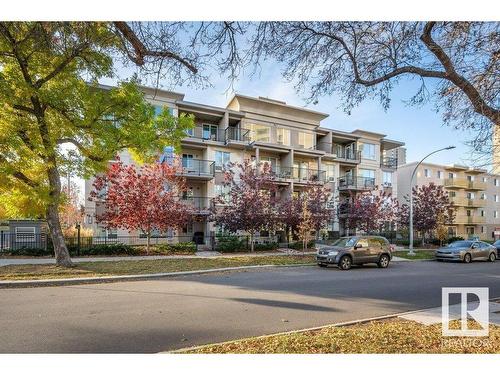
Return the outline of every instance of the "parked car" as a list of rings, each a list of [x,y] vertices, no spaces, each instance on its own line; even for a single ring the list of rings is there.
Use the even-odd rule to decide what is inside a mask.
[[[375,263],[381,268],[387,268],[392,258],[391,246],[386,238],[379,236],[364,236],[357,236],[343,237],[339,239],[331,246],[324,247],[318,250],[316,258],[318,266],[325,267],[332,264],[337,265],[342,270],[349,270],[353,264],[358,265],[369,263]]]
[[[497,250],[497,259],[500,259],[500,240],[498,240],[494,242],[493,245]]]
[[[483,241],[469,240],[464,240],[462,241],[456,241],[451,243],[445,247],[438,249],[435,254],[436,260],[441,261],[445,260],[452,261],[460,261],[465,263],[469,263],[475,260],[486,260],[492,262],[496,261],[497,251],[495,247]]]

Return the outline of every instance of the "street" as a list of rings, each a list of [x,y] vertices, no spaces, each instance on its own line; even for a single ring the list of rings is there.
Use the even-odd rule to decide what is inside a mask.
[[[271,269],[169,278],[159,280],[57,287],[0,290],[0,353],[67,353],[71,352],[122,353],[152,353],[208,343],[310,327],[424,308],[441,306],[441,287],[461,286],[466,287],[490,287],[490,298],[500,297],[500,262],[461,264],[416,261],[412,262],[394,262],[385,270],[372,266],[356,267],[349,271],[340,271],[336,268],[300,267]]]

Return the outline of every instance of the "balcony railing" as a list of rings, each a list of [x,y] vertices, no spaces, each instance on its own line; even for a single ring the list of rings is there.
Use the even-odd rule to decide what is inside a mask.
[[[350,176],[344,176],[338,178],[338,190],[371,190],[375,188],[375,178],[366,177]]]
[[[486,188],[486,184],[482,182],[475,181],[471,181],[464,178],[449,178],[444,180],[444,186],[450,188],[458,188],[472,190],[485,190]]]
[[[324,182],[326,177],[326,172],[321,170],[303,168],[291,167],[274,167],[273,170],[277,179],[289,179],[299,181],[310,181],[312,182],[316,181],[320,182]]]
[[[380,159],[382,160],[381,161],[380,165],[382,168],[386,168],[397,169],[398,164],[398,160],[397,157],[384,157]]]
[[[332,153],[337,156],[335,157],[338,159],[351,162],[360,162],[361,160],[361,152],[357,150],[354,148],[346,148],[342,146],[338,145],[333,145],[332,149]]]
[[[224,130],[224,138],[225,142],[231,141],[250,142],[251,140],[250,134],[250,130],[242,128],[234,127],[229,127]]]
[[[470,216],[466,215],[460,214],[455,216],[454,223],[457,224],[465,224],[472,225],[481,224],[485,224],[486,220],[485,216],[473,215]]]
[[[182,175],[189,176],[212,177],[215,175],[215,162],[208,160],[194,159],[182,158]]]
[[[203,197],[185,196],[181,196],[180,198],[181,202],[185,203],[187,205],[196,213],[206,213],[210,210],[212,199],[208,197]]]

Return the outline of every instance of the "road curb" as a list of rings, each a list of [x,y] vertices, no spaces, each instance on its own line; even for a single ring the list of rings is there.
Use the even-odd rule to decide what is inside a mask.
[[[15,288],[43,287],[48,286],[59,286],[84,284],[103,283],[123,281],[138,281],[180,276],[203,274],[232,271],[263,268],[276,268],[295,267],[312,266],[317,264],[315,263],[304,263],[302,264],[276,265],[257,265],[234,267],[210,269],[189,271],[147,274],[126,275],[78,278],[52,279],[24,280],[0,281],[0,289]]]
[[[310,328],[286,331],[265,335],[247,337],[241,339],[231,340],[208,344],[189,347],[168,351],[159,352],[158,354],[182,354],[194,350],[196,350],[212,346],[239,342],[249,340],[274,337],[298,333],[316,331],[326,328],[335,327],[344,327],[362,323],[366,323],[374,321],[379,321],[398,317],[402,315],[417,313],[426,311],[434,308],[426,308],[424,309],[410,310],[396,313],[361,319],[318,326]],[[500,300],[500,298],[495,297],[488,300],[492,302],[496,300]]]

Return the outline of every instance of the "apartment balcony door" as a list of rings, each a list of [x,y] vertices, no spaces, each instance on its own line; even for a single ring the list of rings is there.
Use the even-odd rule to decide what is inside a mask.
[[[194,158],[192,154],[183,154],[182,157],[182,164],[183,168],[185,168],[189,170],[193,170],[194,166],[193,158],[194,160]]]
[[[217,140],[218,130],[218,126],[216,125],[204,124],[203,127],[203,139],[212,140],[216,141]]]

